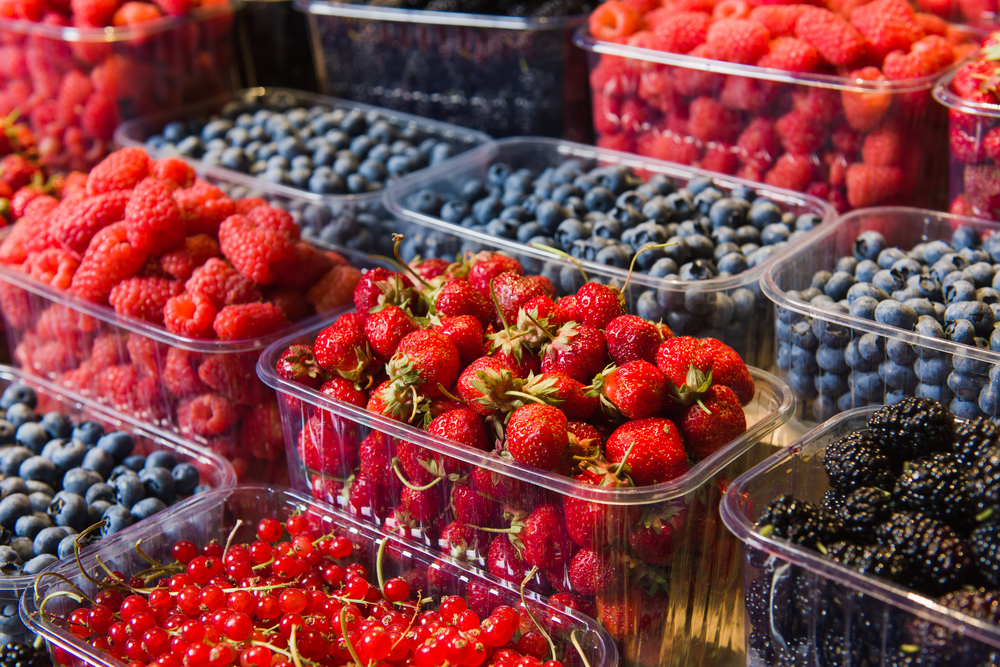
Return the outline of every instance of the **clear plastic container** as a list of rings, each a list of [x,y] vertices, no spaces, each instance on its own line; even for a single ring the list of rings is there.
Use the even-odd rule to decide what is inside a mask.
[[[296,0],[295,7],[309,15],[313,54],[321,89],[333,95],[478,129],[494,136],[540,135],[589,142],[591,133],[585,56],[571,44],[573,30],[587,22],[587,15],[538,19],[378,7],[323,0]]]
[[[1,118],[18,109],[36,135],[42,162],[57,171],[88,170],[109,152],[115,127],[124,120],[159,110],[175,109],[235,87],[233,16],[239,1],[217,2],[195,10],[187,17],[166,17],[137,27],[73,28],[21,20],[0,19],[0,112]]]
[[[1000,163],[988,155],[986,136],[997,125],[1000,118],[1000,105],[967,101],[952,89],[952,83],[959,69],[938,81],[934,88],[935,100],[949,109],[950,167],[950,212],[992,220],[1000,220]]]
[[[48,379],[70,395],[109,405],[147,423],[179,434],[231,461],[241,482],[244,478],[282,484],[287,478],[278,409],[274,394],[257,379],[254,366],[261,351],[272,341],[321,316],[314,316],[264,338],[228,341],[210,340],[173,334],[162,326],[116,313],[112,308],[83,300],[5,267],[0,267],[0,307],[13,363],[30,375]],[[358,253],[345,253],[351,264],[364,270],[377,263]],[[225,405],[210,419],[201,411],[219,396]]]
[[[945,210],[947,120],[942,109],[931,101],[931,89],[940,74],[900,81],[874,81],[823,74],[804,74],[725,62],[600,41],[583,28],[574,35],[574,43],[589,52],[590,80],[598,145],[729,173],[830,199],[839,211],[881,204],[910,205]],[[775,129],[780,119],[795,109],[801,112],[787,121],[793,129],[811,120],[810,139],[794,144],[795,154],[785,150]],[[888,167],[874,168],[862,162],[864,141],[871,135],[873,149],[895,140],[901,148]],[[698,114],[717,114],[721,121],[693,126],[687,121],[691,104]],[[885,153],[876,151],[883,162]]]
[[[187,462],[199,468],[202,483],[217,489],[232,488],[237,482],[232,466],[217,455],[197,447],[191,442],[141,422],[133,416],[95,403],[68,396],[57,385],[34,378],[26,378],[19,370],[0,365],[0,393],[12,384],[22,383],[35,389],[39,399],[38,411],[59,410],[75,421],[93,419],[110,428],[127,431],[137,436],[135,454],[146,454],[159,450],[167,450],[174,453],[179,462]],[[18,641],[26,641],[29,633],[17,620],[16,607],[22,592],[31,586],[35,575],[0,576],[0,623],[3,627],[0,638],[8,637]]]
[[[240,53],[241,79],[246,87],[268,86],[281,86],[314,93],[317,89],[317,80],[310,50],[308,28],[305,15],[293,9],[292,0],[246,0],[236,18],[235,31]]]
[[[379,545],[389,539],[382,564],[386,579],[399,575],[409,578],[413,590],[437,601],[448,595],[468,595],[469,588],[485,588],[488,592],[480,598],[487,609],[477,609],[476,602],[469,606],[479,613],[488,612],[500,605],[520,606],[520,596],[517,587],[413,544],[400,542],[340,511],[291,490],[262,486],[242,486],[232,489],[210,492],[169,510],[158,517],[136,525],[121,533],[117,540],[87,549],[82,555],[83,568],[95,572],[99,561],[128,575],[146,569],[149,564],[137,555],[134,545],[141,539],[143,551],[154,560],[169,561],[171,545],[179,539],[191,540],[200,545],[214,539],[224,544],[238,521],[244,522],[234,533],[233,544],[253,541],[258,520],[271,516],[283,521],[299,510],[320,521],[325,533],[334,531],[350,539],[356,549],[351,559],[364,565],[370,574],[377,568]],[[556,651],[567,667],[616,667],[619,654],[607,633],[590,618],[527,592],[526,597],[536,618],[550,618]],[[63,666],[87,665],[114,667],[122,664],[72,635],[62,624],[53,623],[48,614],[65,617],[75,605],[68,597],[54,598],[45,605],[46,616],[41,615],[40,604],[49,594],[70,589],[56,577],[43,577],[26,593],[21,604],[21,617],[40,635],[45,638],[54,657],[63,657]],[[76,563],[68,563],[47,570],[64,576],[90,596],[97,588],[83,577]],[[571,633],[580,646],[580,653],[574,648]]]
[[[755,519],[770,501],[784,493],[812,502],[819,502],[830,486],[821,461],[826,447],[845,434],[865,427],[876,407],[854,409],[832,419],[738,478],[726,491],[720,511],[724,524],[743,544],[743,574],[746,603],[747,667],[790,664],[815,665],[868,665],[880,667],[902,664],[995,664],[985,656],[1000,649],[1000,628],[943,606],[928,598],[888,581],[860,573],[786,541],[765,537],[754,530]],[[928,645],[941,641],[941,649]]]
[[[413,427],[336,400],[276,375],[275,364],[290,343],[312,343],[324,326],[319,324],[276,342],[260,358],[257,371],[266,384],[277,389],[293,487],[310,492],[315,498],[344,506],[367,522],[484,567],[491,566],[493,549],[487,547],[493,535],[483,531],[464,548],[441,534],[458,517],[453,497],[471,488],[480,504],[479,527],[493,529],[509,527],[504,512],[526,514],[545,504],[553,505],[561,518],[567,506],[587,505],[604,516],[593,524],[593,547],[609,547],[608,588],[597,593],[573,587],[568,560],[552,567],[531,584],[540,592],[572,592],[585,602],[618,642],[624,665],[688,666],[695,664],[736,664],[742,660],[743,636],[737,544],[716,520],[721,492],[736,476],[771,453],[774,431],[789,419],[793,407],[790,392],[780,380],[760,370],[750,370],[758,392],[745,409],[749,430],[675,480],[654,486],[630,488],[597,487],[517,463],[497,455],[466,448]],[[409,492],[395,476],[386,487],[352,489],[359,447],[366,441],[392,458],[394,438],[443,455],[445,470],[457,476],[442,479],[422,495],[433,509],[425,521],[399,512],[401,500]],[[652,553],[623,547],[646,521],[668,542]],[[306,423],[314,434],[327,428],[342,455],[325,448],[300,447],[300,436]],[[488,471],[493,497],[488,496],[474,476],[470,486],[466,477],[473,470]],[[615,614],[623,609],[641,619],[629,625]]]
[[[399,226],[385,211],[382,204],[383,193],[378,191],[359,195],[320,195],[288,185],[270,183],[245,173],[188,159],[201,177],[217,185],[235,199],[246,197],[262,197],[274,205],[288,210],[302,227],[304,235],[311,240],[364,252],[392,256],[392,234]],[[225,111],[232,102],[288,108],[319,105],[348,110],[355,109],[376,114],[398,127],[413,127],[425,134],[451,143],[457,151],[464,151],[491,141],[489,136],[477,131],[389,110],[315,94],[281,88],[251,88],[220,96],[179,110],[159,113],[124,123],[115,131],[115,140],[120,146],[143,146],[153,157],[166,157],[167,151],[146,146],[145,141],[162,130],[169,121],[202,118]]]
[[[950,239],[955,227],[972,226],[985,238],[1000,228],[997,223],[918,209],[898,207],[878,207],[849,213],[811,238],[794,253],[785,253],[765,271],[761,284],[764,294],[776,304],[777,371],[791,386],[801,418],[821,423],[841,411],[871,404],[889,404],[913,395],[943,400],[957,416],[972,418],[985,412],[978,406],[982,395],[990,390],[990,367],[1000,362],[1000,353],[927,336],[806,303],[788,292],[809,288],[815,271],[833,270],[839,257],[852,254],[853,242],[863,231],[874,230],[884,234],[888,246],[908,251],[919,243]],[[855,353],[863,336],[869,336],[864,345],[871,343],[885,352],[882,361],[874,351],[867,358]]]
[[[463,184],[471,178],[484,178],[490,165],[498,161],[507,163],[513,169],[528,167],[536,171],[574,159],[582,161],[587,167],[614,164],[628,166],[644,177],[661,174],[671,177],[680,185],[698,176],[713,178],[715,186],[725,191],[739,185],[751,187],[789,211],[797,214],[812,212],[826,222],[836,217],[831,206],[819,199],[693,168],[618,152],[551,139],[526,137],[505,139],[478,148],[421,173],[408,176],[389,187],[384,195],[386,208],[400,219],[425,229],[407,230],[428,236],[460,237],[462,251],[486,249],[499,250],[520,260],[526,272],[544,275],[551,280],[559,294],[573,294],[582,285],[584,272],[590,280],[623,286],[629,271],[586,260],[565,260],[550,252],[510,240],[479,233],[419,212],[410,207],[411,196],[423,189],[429,188],[445,195],[457,195]],[[773,346],[769,341],[773,327],[773,310],[759,292],[758,284],[766,262],[735,276],[694,282],[670,281],[637,272],[633,273],[625,294],[630,313],[636,313],[638,301],[649,291],[654,298],[663,320],[678,335],[717,338],[734,348],[748,364],[768,369],[774,361]],[[733,307],[734,297],[742,305],[739,314]],[[646,314],[648,319],[660,319]]]

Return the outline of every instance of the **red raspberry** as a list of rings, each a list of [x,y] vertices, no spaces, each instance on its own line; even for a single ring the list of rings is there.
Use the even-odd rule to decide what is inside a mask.
[[[234,202],[234,214],[245,215],[255,208],[260,207],[268,207],[269,205],[267,201],[263,199],[254,197],[256,198],[245,198]]]
[[[793,36],[795,32],[795,25],[805,5],[794,4],[790,5],[777,4],[754,7],[747,18],[762,25],[767,28],[772,39],[783,36]]]
[[[136,273],[145,261],[147,253],[132,246],[127,237],[127,222],[119,222],[106,227],[98,232],[91,241],[73,278],[70,291],[80,298],[98,303],[106,303],[112,287]]]
[[[182,434],[190,436],[192,434],[199,436],[217,436],[228,432],[234,425],[238,419],[238,412],[235,406],[226,398],[217,394],[205,394],[192,398],[181,400],[177,407],[177,419]]]
[[[220,249],[241,274],[259,284],[270,284],[276,277],[295,258],[294,243],[299,237],[299,230],[292,218],[287,212],[267,206],[255,208],[245,215],[233,215],[226,219],[219,228]]]
[[[847,188],[847,200],[851,207],[856,208],[875,205],[891,198],[898,193],[902,184],[903,174],[901,169],[893,167],[874,166],[862,163],[854,163],[848,167],[846,178]]]
[[[996,163],[1000,164],[1000,127],[994,127],[987,132],[982,142],[983,149],[987,157]]]
[[[114,13],[111,20],[111,25],[116,26],[132,26],[161,18],[163,15],[159,8],[155,5],[144,2],[129,1],[124,3]]]
[[[968,20],[973,22],[985,20],[989,21],[994,20],[995,13],[997,8],[994,2],[990,0],[956,0],[961,14]]]
[[[85,198],[63,203],[51,214],[50,225],[50,232],[54,238],[62,247],[79,253],[84,252],[96,233],[111,224],[123,219],[127,203],[131,196],[131,190],[116,190]]]
[[[636,90],[636,73],[634,68],[628,60],[616,56],[604,55],[590,74],[591,89],[595,92],[610,96],[619,97],[630,94]]]
[[[315,313],[314,309],[300,290],[288,288],[279,288],[270,288],[265,296],[265,300],[279,307],[285,315],[289,322],[296,322]]]
[[[718,59],[736,63],[749,64],[755,63],[767,52],[770,35],[767,29],[759,23],[745,19],[723,19],[713,23],[708,30],[706,42],[714,51]]]
[[[77,70],[71,70],[63,78],[60,84],[57,100],[58,116],[60,121],[66,124],[75,124],[77,120],[77,108],[84,105],[93,91],[93,86],[88,76]]]
[[[258,381],[255,369],[255,360],[250,354],[209,354],[198,368],[198,376],[208,387],[240,404],[251,405],[258,405],[264,401],[264,386]]]
[[[773,103],[774,96],[778,91],[779,83],[735,75],[728,75],[719,97],[720,101],[730,109],[760,113]]]
[[[926,77],[937,71],[936,63],[926,55],[914,53],[905,53],[901,51],[893,51],[888,54],[883,61],[882,70],[888,80],[905,80]]]
[[[681,164],[693,164],[701,158],[701,149],[696,141],[691,138],[686,139],[673,133],[662,133],[651,132],[641,136],[636,148],[640,154]]]
[[[725,76],[693,67],[689,68],[678,68],[674,70],[674,82],[675,88],[680,94],[691,97],[701,95],[712,95],[722,84]],[[707,44],[701,44],[686,55],[712,60],[719,60],[714,49]]]
[[[785,150],[793,153],[806,154],[815,152],[823,144],[825,137],[822,126],[812,118],[797,110],[792,110],[777,120],[774,125],[776,131]]]
[[[99,163],[90,171],[87,181],[87,193],[93,195],[116,190],[129,190],[133,188],[147,176],[149,167],[149,158],[142,148],[129,147],[112,153]]]
[[[195,178],[195,172],[184,160],[174,157],[169,157],[150,162],[149,167],[149,175],[164,181],[169,181],[175,184],[179,188],[188,188],[193,185]],[[130,3],[125,4],[146,4],[144,3]]]
[[[669,111],[675,104],[671,71],[666,66],[658,66],[643,71],[640,77],[638,91],[638,95],[648,103],[662,111]]]
[[[93,368],[99,370],[129,362],[125,345],[128,337],[115,333],[105,333],[95,338],[88,360]]]
[[[159,255],[181,243],[184,237],[184,226],[180,220],[180,213],[165,182],[149,176],[136,186],[126,207],[125,214],[129,241],[135,247],[143,250],[152,256]]]
[[[19,154],[12,153],[3,157],[0,161],[0,181],[9,186],[13,192],[29,184],[36,173],[40,173],[37,167]]]
[[[952,159],[965,164],[974,164],[982,161],[985,155],[983,143],[977,134],[969,132],[957,125],[952,124],[949,129],[949,143]]]
[[[726,108],[719,102],[712,97],[702,96],[693,100],[689,107],[689,113],[688,130],[690,135],[704,142],[720,140],[733,142],[739,129],[739,119],[736,113]]]
[[[167,353],[162,375],[162,380],[169,391],[175,396],[182,398],[206,392],[207,388],[199,377],[197,372],[201,359],[199,354],[176,347],[170,347]]]
[[[908,51],[912,43],[925,36],[916,21],[913,10],[905,0],[875,0],[853,10],[850,14],[850,22],[867,41],[876,61],[882,60],[889,51],[898,49]]]
[[[307,289],[326,274],[334,265],[334,260],[305,241],[297,241],[293,246],[293,258],[286,268],[276,276],[275,285],[302,290]]]
[[[279,408],[276,400],[271,399],[264,405],[256,407],[245,412],[243,424],[245,436],[243,442],[250,442],[250,451],[253,457],[266,461],[276,461],[285,457],[284,442]]]
[[[788,152],[779,157],[769,172],[765,175],[764,182],[772,186],[802,192],[815,177],[817,164],[817,160],[814,156],[797,154]]]
[[[81,172],[73,172],[66,176],[65,181],[62,185],[62,189],[59,195],[64,201],[78,197],[82,197],[86,195],[86,185],[88,178],[88,174]]]
[[[876,166],[898,166],[902,164],[905,142],[903,135],[896,128],[884,126],[866,135],[862,148],[862,159],[864,163]]]
[[[225,261],[217,258],[209,258],[204,265],[196,269],[184,286],[189,293],[204,295],[216,309],[220,309],[224,306],[258,301],[262,298],[260,292],[254,283],[244,277]]]
[[[860,131],[867,131],[878,125],[881,121],[893,100],[893,95],[889,93],[841,91],[841,100],[846,119],[851,128]],[[861,69],[850,72],[848,76],[853,79],[861,79],[875,81],[883,81],[887,79],[877,67],[866,67]]]
[[[996,210],[1000,209],[1000,168],[993,165],[968,165],[963,171],[963,180],[964,192],[967,203],[976,216],[991,219],[996,216]]]
[[[915,41],[910,48],[912,54],[917,55],[933,64],[934,71],[939,71],[948,67],[956,61],[955,50],[953,47],[945,38],[938,35],[931,35]]]
[[[240,340],[265,336],[287,326],[288,321],[281,309],[276,305],[266,302],[243,304],[227,306],[218,312],[214,321],[213,327],[218,337],[224,340]]]
[[[73,18],[85,27],[101,27],[109,25],[112,17],[119,4],[118,0],[71,0],[71,5]]]
[[[633,153],[639,152],[636,148],[636,138],[631,134],[603,134],[597,138],[596,145],[602,148],[624,152]]]
[[[737,155],[740,162],[762,172],[766,170],[778,154],[779,146],[779,140],[772,124],[767,118],[760,116],[751,121],[739,137],[737,141]]]
[[[809,86],[794,90],[791,93],[793,108],[820,123],[832,123],[840,116],[840,97],[837,91],[833,90]]]
[[[109,296],[109,304],[120,314],[144,320],[158,324],[163,324],[163,307],[169,299],[183,292],[183,284],[177,281],[160,278],[147,278],[133,277],[121,282],[112,289]]]
[[[795,36],[811,44],[831,64],[841,66],[850,64],[863,55],[865,46],[864,39],[858,31],[844,18],[828,10],[815,7],[804,8],[796,22]]]
[[[119,111],[116,98],[102,93],[94,93],[88,100],[84,107],[80,117],[80,126],[88,137],[105,142],[111,141],[114,130],[121,122]]]
[[[738,167],[738,161],[735,149],[732,145],[721,142],[715,142],[706,149],[701,161],[698,163],[699,168],[720,173],[729,174],[734,174]]]
[[[129,334],[126,346],[131,363],[148,375],[156,377],[160,375],[160,370],[164,365],[167,351],[169,347],[163,343],[134,332]]]
[[[685,54],[706,41],[709,27],[712,22],[711,17],[704,12],[676,12],[653,27],[653,39],[655,48],[662,51]]]
[[[925,35],[938,35],[945,36],[948,32],[948,23],[942,18],[933,14],[917,12],[914,16],[915,21]]]
[[[25,186],[20,188],[10,196],[10,206],[13,216],[13,220],[17,220],[25,214],[27,206],[38,197],[44,196],[43,190],[30,186]]]
[[[175,201],[180,209],[186,233],[190,235],[204,233],[214,237],[218,237],[219,227],[223,220],[234,214],[236,208],[233,201],[217,187],[200,179],[196,179],[191,187],[176,190],[173,194]]]
[[[716,4],[712,11],[712,20],[731,19],[740,19],[748,17],[752,9],[751,5],[745,0],[720,0]]]
[[[221,255],[218,243],[205,233],[186,237],[182,245],[163,255],[159,259],[159,266],[167,274],[182,282],[187,281],[192,275],[195,269],[201,266],[210,258],[217,258]]]
[[[812,72],[817,68],[819,61],[819,54],[810,44],[794,37],[781,37],[771,41],[768,52],[763,55],[757,62],[757,66],[778,69],[795,72]]]
[[[197,338],[212,337],[212,324],[217,313],[217,309],[209,298],[201,293],[195,293],[185,292],[168,300],[164,306],[164,323],[167,330],[173,333]]]
[[[56,289],[63,290],[69,289],[73,275],[80,264],[80,257],[77,253],[60,248],[52,248],[33,254],[25,263],[25,271],[34,279],[49,285]]]
[[[156,4],[162,9],[164,14],[171,16],[184,16],[190,13],[193,4],[191,0],[155,0]]]
[[[329,270],[306,294],[306,299],[315,309],[317,313],[326,312],[352,303],[354,290],[361,279],[362,275],[360,271],[351,265],[338,265]]]

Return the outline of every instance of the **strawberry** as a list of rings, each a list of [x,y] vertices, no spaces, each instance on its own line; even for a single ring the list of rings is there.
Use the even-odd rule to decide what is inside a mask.
[[[362,473],[358,473],[346,489],[347,501],[349,507],[359,516],[363,516],[367,519],[385,517],[389,510],[388,495],[385,488],[375,483]]]
[[[446,275],[451,265],[450,261],[440,258],[430,258],[411,261],[408,265],[410,269],[415,270],[422,280],[430,281],[437,277]]]
[[[520,377],[526,377],[531,374],[537,374],[541,372],[541,368],[540,359],[534,353],[522,353],[519,357],[514,355],[501,352],[494,352],[491,356],[501,359],[508,363],[517,372]]]
[[[366,476],[370,481],[381,486],[389,487],[393,481],[395,476],[392,469],[391,439],[377,431],[370,431],[359,446],[358,455],[360,473]]]
[[[617,288],[597,283],[586,283],[576,292],[576,300],[579,308],[580,318],[579,322],[600,329],[605,329],[612,320],[626,313],[623,294]]]
[[[603,549],[612,544],[627,532],[632,520],[630,508],[619,505],[611,505],[587,501],[568,495],[563,498],[563,508],[567,532],[577,545],[590,549]],[[595,472],[584,472],[574,476],[573,479],[584,484],[605,488],[625,487],[630,485],[627,480],[620,479],[609,472],[603,475]]]
[[[458,316],[441,318],[438,323],[433,324],[433,329],[448,338],[455,346],[458,352],[460,363],[463,368],[482,355],[484,343],[484,331],[478,319],[470,315],[460,315]]]
[[[513,258],[495,252],[483,251],[473,257],[471,266],[468,270],[467,279],[470,285],[486,298],[490,300],[490,285],[495,277],[503,273],[508,272],[523,276],[524,271],[519,261]]]
[[[581,320],[580,305],[575,295],[570,295],[559,298],[557,306],[562,313],[567,321],[571,321],[579,323]]]
[[[567,428],[571,436],[571,446],[580,451],[585,451],[589,449],[597,449],[603,451],[604,438],[600,431],[594,426],[586,422],[569,420]],[[576,442],[575,445],[572,441],[574,438]]]
[[[569,560],[572,550],[572,545],[562,524],[562,514],[553,503],[544,503],[536,506],[524,520],[523,527],[517,536],[523,546],[522,555],[526,564],[543,569],[552,568]]]
[[[362,389],[354,382],[345,378],[337,376],[330,379],[323,383],[319,390],[323,394],[352,405],[364,408],[368,401],[368,393]]]
[[[546,295],[541,285],[513,272],[504,272],[495,277],[490,284],[491,294],[494,304],[493,325],[506,328],[507,324],[517,322],[519,311],[524,304],[534,298]]]
[[[291,345],[282,355],[276,365],[276,372],[283,378],[298,382],[314,389],[318,389],[329,376],[318,362],[311,347],[304,345]],[[175,348],[169,349],[172,353]]]
[[[307,419],[299,434],[297,447],[302,463],[307,469],[328,476],[340,476],[354,467],[356,460],[356,445],[350,436],[338,433],[341,422],[328,413],[321,412]]]
[[[419,490],[403,487],[400,496],[400,504],[396,511],[397,518],[402,521],[410,520],[420,524],[427,524],[434,520],[438,514],[437,494],[435,490]]]
[[[316,338],[314,346],[315,359],[321,368],[331,374],[356,382],[363,382],[371,370],[372,361],[366,336],[356,328],[339,327],[335,324],[321,331]]]
[[[491,415],[499,410],[498,397],[504,396],[506,390],[515,388],[515,380],[520,377],[513,367],[505,360],[484,356],[472,362],[462,371],[457,384],[459,395],[472,410],[483,416]]]
[[[549,372],[529,377],[523,387],[524,392],[541,399],[548,404],[558,408],[564,413],[569,420],[583,420],[589,418],[598,407],[599,399],[596,395],[590,395],[588,387],[564,374],[557,372]]]
[[[755,385],[746,364],[735,350],[720,341],[710,338],[702,339],[702,347],[709,350],[713,357],[712,372],[712,383],[727,386],[735,392],[742,406],[748,405],[752,400],[755,394]]]
[[[504,580],[520,585],[527,575],[529,568],[512,542],[504,535],[497,535],[490,542],[487,555],[487,568],[490,573]]]
[[[648,362],[639,360],[630,362],[620,367],[613,367],[596,377],[592,386],[591,393],[601,396],[605,404],[609,403],[628,419],[642,419],[656,414],[663,407],[666,396],[666,379],[656,366]]]
[[[518,408],[511,413],[507,425],[507,435],[506,450],[515,461],[546,470],[552,470],[559,462],[568,443],[567,418],[560,410],[546,405],[530,404]]]
[[[457,520],[450,523],[441,531],[436,546],[453,558],[466,561],[469,551],[474,551],[479,541],[479,531]],[[464,488],[459,485],[453,488]]]
[[[656,512],[646,512],[628,532],[628,544],[631,552],[646,564],[655,566],[664,565],[673,557],[677,546],[676,540],[685,523],[687,508],[683,502],[668,502],[663,506],[657,506]]]
[[[615,364],[622,366],[632,361],[640,360],[655,364],[657,351],[665,338],[672,337],[672,333],[665,325],[661,328],[650,322],[634,315],[621,315],[609,322],[605,328],[604,334],[608,352]]]
[[[394,354],[401,340],[408,334],[417,330],[417,324],[407,312],[394,305],[387,305],[365,317],[364,328],[366,337],[376,360],[382,363],[388,362]]]
[[[489,518],[491,502],[482,496],[469,483],[459,483],[452,486],[451,493],[451,503],[456,521],[462,524],[474,526],[483,525]]]
[[[685,408],[678,422],[689,452],[695,459],[704,459],[746,431],[746,417],[740,405],[739,399],[733,390],[723,385],[714,384],[698,400]]]
[[[565,374],[581,383],[587,384],[604,369],[608,360],[604,338],[599,329],[589,325],[570,322],[559,329],[551,342],[545,346],[541,362],[542,372],[557,371]]]
[[[353,299],[357,312],[362,320],[367,320],[372,310],[381,304],[403,305],[414,296],[411,283],[405,276],[381,267],[376,267],[366,272],[354,288]]]
[[[655,642],[656,638],[644,636],[652,629],[653,633],[662,632],[661,617],[664,612],[665,601],[662,595],[649,596],[640,586],[624,594],[620,591],[610,595],[597,597],[597,617],[601,624],[615,640],[628,642],[628,648],[639,650],[646,645]],[[631,655],[625,659],[631,663]],[[658,654],[659,647],[655,648]]]
[[[621,555],[617,550],[605,551],[597,551],[584,547],[577,551],[570,560],[567,569],[568,578],[572,589],[575,593],[586,596],[601,595],[607,593],[616,594],[620,593],[624,584],[624,569],[618,561]]]
[[[387,371],[391,380],[406,388],[418,387],[423,397],[430,398],[440,395],[457,380],[460,368],[458,351],[449,338],[438,332],[430,329],[421,329],[412,332],[403,337],[387,366]]]
[[[487,433],[481,417],[471,410],[463,406],[440,415],[431,420],[427,427],[428,433],[475,450],[486,451],[488,446]],[[444,469],[447,473],[466,472],[469,466],[465,462],[443,455],[439,455]]]
[[[415,402],[412,392],[387,379],[379,384],[371,391],[366,406],[367,411],[383,415],[402,422],[412,422],[420,414],[422,406],[419,400]]]
[[[668,383],[668,390],[674,400],[686,404],[695,398],[698,393],[708,387],[704,385],[712,370],[713,358],[711,351],[698,340],[691,337],[676,337],[665,340],[660,346],[657,352],[656,363],[657,367],[664,375]]]
[[[626,462],[627,470],[623,467],[636,486],[646,486],[669,481],[685,473],[689,468],[686,454],[678,429],[670,420],[652,417],[629,422],[619,427],[608,437],[605,447],[605,453],[609,462],[615,464]]]
[[[451,317],[465,315],[470,315],[476,318],[484,329],[493,321],[493,311],[490,300],[470,285],[467,281],[459,279],[452,279],[445,283],[439,288],[434,296],[434,305],[437,315],[441,317]]]
[[[425,486],[437,480],[446,474],[441,468],[439,455],[424,448],[409,442],[396,439],[394,443],[395,455],[406,475],[407,480],[413,485],[420,486]]]

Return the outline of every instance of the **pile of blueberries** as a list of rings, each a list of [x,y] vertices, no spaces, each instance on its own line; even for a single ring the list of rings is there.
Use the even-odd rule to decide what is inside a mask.
[[[957,227],[949,242],[938,240],[918,244],[907,252],[890,246],[878,231],[865,231],[856,238],[851,254],[838,259],[833,271],[815,271],[807,289],[786,291],[786,296],[818,307],[933,338],[1000,353],[1000,241],[1000,234],[982,239],[977,230],[969,227]],[[919,396],[950,404],[951,412],[961,418],[1000,415],[1000,366],[976,359],[857,330],[820,318],[812,318],[781,307],[777,308],[778,367],[783,371],[799,402],[812,404],[810,417],[821,422],[842,411],[871,404],[894,404],[907,396]]]
[[[264,98],[257,102],[231,102],[216,117],[171,121],[145,142],[146,148],[160,155],[176,155],[250,174],[268,183],[286,185],[322,195],[356,195],[380,190],[392,181],[429,165],[436,164],[471,146],[427,135],[416,126],[395,124],[378,113],[316,105],[309,107],[291,106],[280,98]]]

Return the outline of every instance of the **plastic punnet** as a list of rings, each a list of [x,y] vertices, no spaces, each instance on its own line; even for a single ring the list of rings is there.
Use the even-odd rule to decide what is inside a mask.
[[[82,568],[95,572],[99,561],[128,575],[148,568],[149,564],[138,556],[134,547],[141,540],[144,553],[162,562],[170,561],[170,550],[175,540],[191,540],[200,545],[215,540],[224,544],[234,530],[233,544],[254,541],[256,525],[263,518],[272,517],[282,521],[301,510],[325,532],[335,531],[354,543],[352,561],[361,563],[369,573],[375,572],[380,544],[388,539],[382,564],[385,578],[401,575],[409,578],[411,589],[436,600],[449,595],[468,595],[469,589],[478,589],[483,608],[474,601],[469,607],[484,617],[500,604],[518,608],[521,600],[517,586],[482,573],[456,561],[381,532],[336,509],[291,490],[253,485],[212,492],[198,497],[128,529],[114,541],[88,549],[82,553]],[[619,663],[616,648],[607,633],[588,617],[528,592],[525,597],[536,618],[551,618],[556,652],[567,667],[614,667]],[[123,664],[71,634],[65,626],[40,613],[41,601],[51,593],[70,589],[56,577],[43,577],[24,596],[20,610],[25,621],[47,641],[54,658],[64,658],[62,664],[116,667]],[[47,570],[64,576],[90,596],[97,589],[84,578],[76,563],[67,563]],[[50,600],[44,611],[65,617],[76,604],[64,596]],[[580,653],[573,647],[573,638],[580,644]]]
[[[510,526],[512,517],[523,519],[539,508],[564,516],[568,506],[588,506],[607,515],[589,539],[574,532],[574,558],[584,559],[596,551],[609,553],[605,591],[582,591],[572,577],[568,553],[532,581],[531,588],[544,593],[573,592],[589,603],[619,646],[625,665],[654,664],[662,665],[719,664],[742,658],[743,642],[736,546],[715,519],[722,490],[737,475],[773,451],[772,434],[792,413],[792,400],[787,386],[766,372],[751,369],[758,392],[745,409],[749,430],[677,479],[656,486],[625,488],[598,487],[514,462],[495,454],[470,449],[416,428],[345,403],[278,376],[274,365],[289,344],[311,343],[324,327],[321,323],[275,343],[260,358],[257,371],[264,381],[278,390],[292,484],[319,499],[344,506],[362,520],[497,573],[489,544],[508,541],[511,536],[472,529],[472,542],[449,541],[460,524],[496,530]],[[440,461],[444,477],[419,495],[431,512],[420,519],[400,510],[413,489],[404,488],[405,473],[388,471],[387,486],[359,482],[358,453],[363,443],[367,452],[382,452],[391,459],[401,446],[411,445]],[[652,554],[630,540],[648,530],[655,532],[662,549]],[[455,498],[472,493],[476,515],[459,514]],[[628,625],[618,613],[640,617],[636,625]],[[316,450],[311,445],[316,435],[330,444]],[[589,550],[578,542],[591,540]]]

